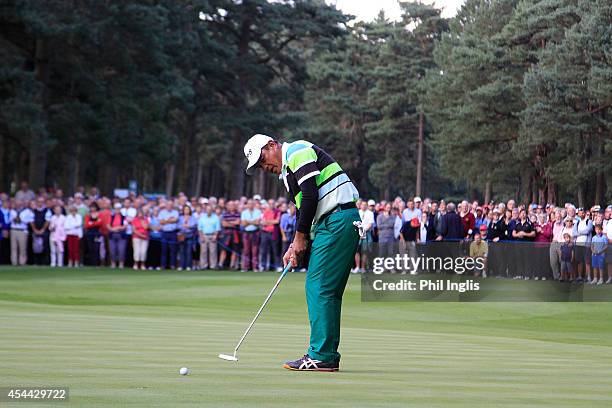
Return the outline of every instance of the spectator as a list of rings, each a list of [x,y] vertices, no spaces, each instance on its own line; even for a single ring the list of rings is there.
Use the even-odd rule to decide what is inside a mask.
[[[259,237],[259,227],[262,213],[259,209],[255,208],[256,201],[250,198],[246,203],[246,209],[243,210],[241,214],[241,224],[243,228],[243,235],[242,239],[243,243],[242,262],[242,272],[248,271],[251,267],[254,271],[258,271],[258,259]]]
[[[100,244],[103,238],[102,234],[103,222],[99,215],[99,205],[93,201],[89,208],[89,213],[85,218],[85,234],[87,245],[88,262],[90,266],[99,266],[100,262]]]
[[[110,246],[109,239],[109,231],[107,227],[110,223],[111,213],[111,201],[106,198],[100,198],[96,200],[100,208],[98,216],[102,224],[100,228],[99,247],[99,259],[103,265],[108,265],[109,263]],[[97,191],[97,188],[92,188],[92,190]]]
[[[24,181],[22,181],[20,186],[20,190],[15,194],[15,199],[22,202],[27,203],[36,199],[36,195],[35,194],[29,187],[29,186],[28,182]]]
[[[487,233],[486,237],[487,241],[497,242],[504,239],[505,232],[504,219],[500,217],[500,212],[498,209],[494,209],[491,211],[492,217],[491,221],[489,224],[487,229]]]
[[[475,218],[473,213],[469,211],[469,204],[467,201],[463,201],[460,205],[459,209],[460,211],[459,215],[461,218],[463,233],[463,238],[470,239],[475,230]]]
[[[374,199],[369,199],[368,202],[368,209],[372,212],[373,216],[373,224],[371,230],[372,238],[372,242],[378,242],[378,230],[377,226],[376,221],[378,214],[378,208],[376,203]]]
[[[218,265],[217,248],[217,242],[219,234],[221,230],[221,222],[217,214],[213,212],[213,208],[209,203],[205,207],[205,212],[200,217],[198,221],[198,228],[200,240],[200,258],[199,265],[201,269],[217,269]]]
[[[387,257],[392,257],[393,255],[396,239],[394,234],[394,230],[397,216],[391,213],[391,209],[392,207],[390,203],[386,203],[382,210],[379,213],[376,220],[376,224],[378,228],[380,256]]]
[[[280,229],[282,238],[282,254],[285,254],[289,248],[289,246],[293,240],[295,234],[296,222],[296,209],[294,204],[291,202],[287,208],[287,212],[281,215],[280,225]]]
[[[160,211],[158,215],[159,222],[161,226],[162,235],[161,244],[161,269],[165,269],[169,267],[174,270],[176,266],[177,250],[177,234],[179,218],[179,212],[174,207],[172,200],[167,200],[165,204],[165,208]]]
[[[604,222],[602,223],[604,232],[608,239],[608,243],[606,259],[608,275],[607,284],[612,284],[612,205],[609,205],[605,211]]]
[[[416,218],[418,222],[421,218],[421,213],[422,211],[418,208],[415,207],[415,203],[414,200],[409,200],[407,203],[407,208],[403,210],[402,214],[402,218],[403,224],[410,221],[415,218]]]
[[[49,225],[50,235],[50,239],[51,267],[63,267],[64,255],[64,244],[66,240],[66,231],[65,226],[66,220],[66,216],[62,214],[62,208],[59,204],[52,208],[54,213],[52,216]]]
[[[147,270],[145,265],[147,258],[147,254],[149,243],[149,221],[142,206],[137,211],[131,222],[132,234],[133,256],[134,263],[133,268],[135,270],[141,269],[142,270]]]
[[[523,244],[525,246],[517,249],[529,252],[530,244],[535,238],[536,233],[533,225],[527,217],[527,212],[524,208],[519,211],[519,218],[514,227],[512,232],[512,236],[514,240]],[[527,256],[517,257],[517,269],[520,274],[514,277],[520,279],[522,278],[529,279],[533,276],[533,269],[530,257]]]
[[[367,201],[361,201],[359,204],[359,214],[361,219],[363,231],[365,232],[365,236],[360,238],[358,251],[355,255],[355,262],[356,266],[350,271],[354,273],[364,272],[366,266],[368,253],[371,251],[371,247],[373,240],[372,230],[374,226],[374,214],[369,208]]]
[[[591,246],[592,260],[591,260],[593,271],[593,279],[588,283],[602,285],[603,283],[603,275],[606,253],[608,245],[608,237],[603,235],[603,226],[599,224],[595,225],[595,236],[592,237],[591,242]]]
[[[442,239],[450,241],[463,239],[464,235],[464,229],[461,217],[455,211],[456,208],[454,203],[450,203],[446,206],[447,212],[442,218],[442,234],[436,240],[442,240]]]
[[[194,215],[192,213],[192,208],[186,204],[182,208],[182,213],[178,220],[178,228],[179,228],[177,237],[181,264],[178,270],[191,270],[192,264],[193,263],[192,259],[194,240],[196,233],[198,222]]]
[[[83,217],[77,212],[78,210],[76,205],[70,205],[68,213],[64,225],[66,233],[68,256],[68,267],[76,267],[80,266],[80,240],[83,234]]]
[[[574,220],[573,218],[568,216],[564,220],[564,226],[561,233],[563,237],[566,233],[568,233],[572,239],[572,242],[574,242],[574,237],[573,233],[575,229],[574,226]]]
[[[270,203],[262,202],[262,213],[260,222],[261,228],[260,234],[259,255],[259,271],[270,270],[274,268],[279,268],[281,267],[277,264],[278,252],[277,242],[274,241],[276,231],[276,227],[280,222],[280,212],[274,208],[274,202]]]
[[[133,246],[132,239],[133,233],[132,220],[136,217],[137,213],[137,209],[133,206],[133,202],[130,198],[126,198],[121,209],[121,213],[126,221],[126,227],[124,235],[126,240],[126,257],[125,259],[129,260],[133,258]]]
[[[241,248],[240,235],[241,214],[237,209],[238,202],[233,201],[228,201],[226,204],[226,209],[221,216],[221,225],[223,229],[222,248],[219,261],[219,266],[224,266],[229,253],[230,260],[229,265],[230,269],[238,270],[239,268],[238,255]]]
[[[0,211],[0,264],[9,262],[10,255],[10,228],[11,230],[10,215],[11,211],[10,206],[10,202],[7,195],[2,200]]]
[[[33,221],[29,223],[32,234],[32,250],[34,258],[33,261],[35,265],[48,265],[49,251],[49,225],[52,215],[51,210],[45,206],[45,199],[40,196],[35,201],[35,205],[33,210],[34,216]]]
[[[403,254],[407,254],[409,258],[416,258],[417,256],[416,244],[420,228],[420,222],[418,218],[412,218],[409,222],[404,221],[401,231],[399,247],[399,252]],[[414,270],[410,270],[412,275],[416,275],[418,271]],[[402,274],[406,274],[405,270],[400,273]]]
[[[487,217],[487,214],[482,207],[477,207],[475,211],[475,231],[481,231],[480,229],[481,225],[485,225],[487,228],[489,221]],[[481,238],[485,238],[483,237],[481,236]]]
[[[575,251],[575,260],[577,267],[577,281],[582,282],[585,278],[587,282],[591,282],[591,276],[590,263],[591,259],[590,248],[591,238],[593,230],[593,223],[587,216],[583,208],[579,208],[577,211],[577,219],[574,227]]]
[[[553,275],[553,279],[560,280],[560,269],[561,261],[559,253],[559,249],[564,242],[563,233],[564,224],[561,209],[557,209],[552,213],[552,217],[554,217],[554,221],[552,223],[552,238],[549,253],[550,263]]]
[[[534,250],[534,272],[536,280],[540,279],[545,280],[551,277],[549,273],[550,259],[550,248],[553,236],[553,223],[548,221],[547,214],[542,211],[540,211],[536,216],[535,232],[536,231]]]
[[[111,268],[119,267],[120,269],[124,268],[125,264],[127,237],[126,233],[127,225],[127,221],[121,211],[121,204],[118,202],[114,204],[114,209],[111,213],[110,220],[106,225],[106,229],[108,232]]]
[[[393,232],[395,241],[399,241],[401,233],[401,229],[403,225],[402,218],[401,214],[402,214],[400,208],[393,206],[391,209],[391,214],[394,220],[394,225]]]
[[[415,208],[419,210],[422,214],[422,201],[421,197],[417,196],[415,196],[413,200],[414,202]],[[419,218],[420,220],[420,217]]]
[[[563,235],[564,242],[559,249],[559,257],[561,261],[560,269],[561,273],[560,282],[574,280],[573,267],[574,255],[572,239],[571,235],[566,231]],[[572,221],[571,217],[565,221],[573,222]]]
[[[74,196],[74,204],[77,208],[77,212],[81,215],[82,219],[86,216],[89,210],[88,206],[84,203],[83,199],[83,195],[77,192]]]
[[[34,220],[34,214],[31,209],[27,207],[23,201],[17,199],[15,202],[15,207],[11,210],[10,217],[10,221],[11,229],[10,234],[11,256],[11,264],[15,266],[20,265],[25,265],[27,261],[28,227]]]
[[[161,268],[161,259],[162,245],[161,247],[162,235],[161,226],[159,218],[159,207],[155,206],[150,210],[149,225],[149,240],[146,261],[149,270],[153,270],[151,269],[160,270]]]
[[[481,231],[474,232],[474,239],[471,243],[469,249],[469,257],[474,260],[474,269],[473,267],[474,276],[478,277],[481,276],[486,277],[486,264],[488,253],[488,246],[487,242],[481,239]],[[479,260],[482,262],[475,262]]]
[[[423,212],[421,216],[420,224],[419,229],[419,233],[417,236],[418,240],[417,242],[425,244],[428,241],[432,240],[432,237],[435,233],[433,225],[429,225],[429,215],[427,212]]]
[[[438,202],[432,201],[429,214],[430,214],[430,218],[429,223],[433,226],[436,237],[442,235],[442,217],[443,215],[438,206]]]

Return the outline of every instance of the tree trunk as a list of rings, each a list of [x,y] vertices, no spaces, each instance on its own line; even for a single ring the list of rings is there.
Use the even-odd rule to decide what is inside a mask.
[[[538,204],[541,205],[545,205],[546,203],[546,199],[547,185],[538,185]]]
[[[242,136],[239,130],[236,129],[232,131],[233,149],[234,154],[233,154],[231,166],[232,168],[228,178],[230,186],[226,191],[231,192],[230,196],[235,199],[240,197],[244,194],[245,180],[244,155],[242,153]]]
[[[523,171],[521,183],[521,193],[520,202],[528,204],[532,198],[532,178],[528,169],[524,169]]]
[[[490,180],[485,183],[485,187],[484,204],[486,204],[490,203],[491,199],[492,191],[492,183]]]
[[[46,141],[43,135],[38,134],[34,134],[30,136],[29,157],[29,169],[28,169],[30,185],[35,189],[45,186],[46,166],[47,159],[46,150]]]
[[[604,173],[602,172],[598,172],[596,176],[595,194],[595,198],[594,203],[597,204],[603,204],[604,192]]]
[[[27,165],[28,157],[28,151],[25,149],[19,148],[20,152],[19,165],[18,163],[17,170],[17,176],[15,181],[18,185],[21,181],[27,181],[28,179],[28,173],[26,163]]]
[[[555,185],[551,180],[550,178],[547,178],[547,203],[553,204],[557,205],[557,202]]]
[[[578,207],[584,207],[585,203],[585,190],[582,182],[578,186],[577,191],[577,195]]]
[[[418,197],[422,195],[422,181],[423,159],[423,154],[424,134],[423,136],[424,128],[424,115],[422,111],[419,114],[418,140],[417,151],[416,181],[415,193]]]
[[[172,162],[167,164],[166,178],[165,189],[165,193],[168,197],[172,196],[175,172],[176,165]]]
[[[77,143],[75,147],[74,157],[72,161],[74,163],[73,172],[71,176],[70,187],[70,194],[74,194],[79,184],[80,174],[81,170],[80,161],[82,146],[80,143]]]
[[[200,160],[198,158],[197,165],[197,171],[195,179],[196,179],[195,184],[193,191],[193,195],[197,197],[201,197],[201,192],[203,173],[203,166]]]
[[[4,160],[5,152],[4,136],[0,131],[0,190],[3,191],[8,191],[6,183],[5,168],[5,158]]]
[[[29,158],[29,180],[32,187],[36,189],[45,185],[47,159],[47,146],[46,133],[43,131],[39,131],[30,135]],[[35,49],[35,73],[37,80],[46,85],[48,76],[48,67],[46,55],[46,41],[40,38],[36,40]],[[46,96],[45,87],[43,87],[43,104],[46,108]]]

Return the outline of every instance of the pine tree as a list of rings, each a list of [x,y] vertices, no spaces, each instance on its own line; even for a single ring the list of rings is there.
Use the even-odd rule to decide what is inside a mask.
[[[610,82],[612,66],[609,56],[609,47],[612,36],[609,22],[612,11],[608,1],[579,1],[575,10],[580,20],[566,31],[558,43],[548,44],[542,53],[539,63],[525,77],[524,90],[527,107],[522,114],[524,140],[529,141],[532,146],[546,141],[551,149],[545,164],[547,175],[566,188],[572,199],[577,197],[579,205],[586,206],[588,195],[600,202],[603,198],[604,176],[610,174],[611,166],[609,107],[612,100]]]
[[[451,23],[450,34],[444,36],[434,51],[434,57],[437,67],[427,73],[427,98],[426,111],[434,126],[433,144],[438,153],[443,173],[457,183],[466,182],[471,188],[484,189],[486,198],[491,197],[492,184],[498,185],[498,191],[506,192],[501,198],[506,198],[520,177],[520,165],[511,154],[512,147],[518,137],[519,119],[516,113],[521,110],[520,77],[511,73],[507,52],[497,37],[512,17],[517,1],[507,0],[484,2],[477,0],[468,0]]]

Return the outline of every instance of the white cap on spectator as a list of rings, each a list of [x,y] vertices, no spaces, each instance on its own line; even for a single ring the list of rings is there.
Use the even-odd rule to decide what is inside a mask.
[[[413,201],[416,203],[418,202],[422,202],[422,200],[420,196],[415,196]]]
[[[259,201],[261,200],[261,196],[259,194],[255,194],[253,197],[253,200]]]
[[[121,203],[118,202],[114,204],[114,208],[117,209],[121,209],[122,207]]]
[[[371,200],[368,200],[367,204],[369,205],[367,206],[375,206],[376,203],[375,202],[373,199],[369,199]]]
[[[209,202],[209,200],[207,198],[203,197],[204,198],[200,198],[199,203],[202,204],[208,204]]]

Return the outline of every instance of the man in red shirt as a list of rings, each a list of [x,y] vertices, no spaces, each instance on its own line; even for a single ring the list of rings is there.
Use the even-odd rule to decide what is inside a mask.
[[[267,270],[271,270],[273,266],[279,267],[279,265],[275,265],[278,255],[278,247],[277,242],[275,239],[276,231],[276,227],[280,222],[280,214],[273,205],[264,201],[262,202],[261,231],[260,235],[259,266],[260,271]]]
[[[100,231],[103,238],[103,241],[100,246],[100,261],[101,265],[106,266],[108,265],[109,245],[109,241],[108,237],[109,233],[107,226],[110,224],[111,220],[111,203],[110,199],[106,198],[102,198],[98,200],[100,209],[98,216],[102,224]]]
[[[475,231],[475,218],[473,213],[469,209],[469,205],[467,201],[463,201],[461,204],[460,215],[462,221],[463,233],[464,238],[470,238]]]

